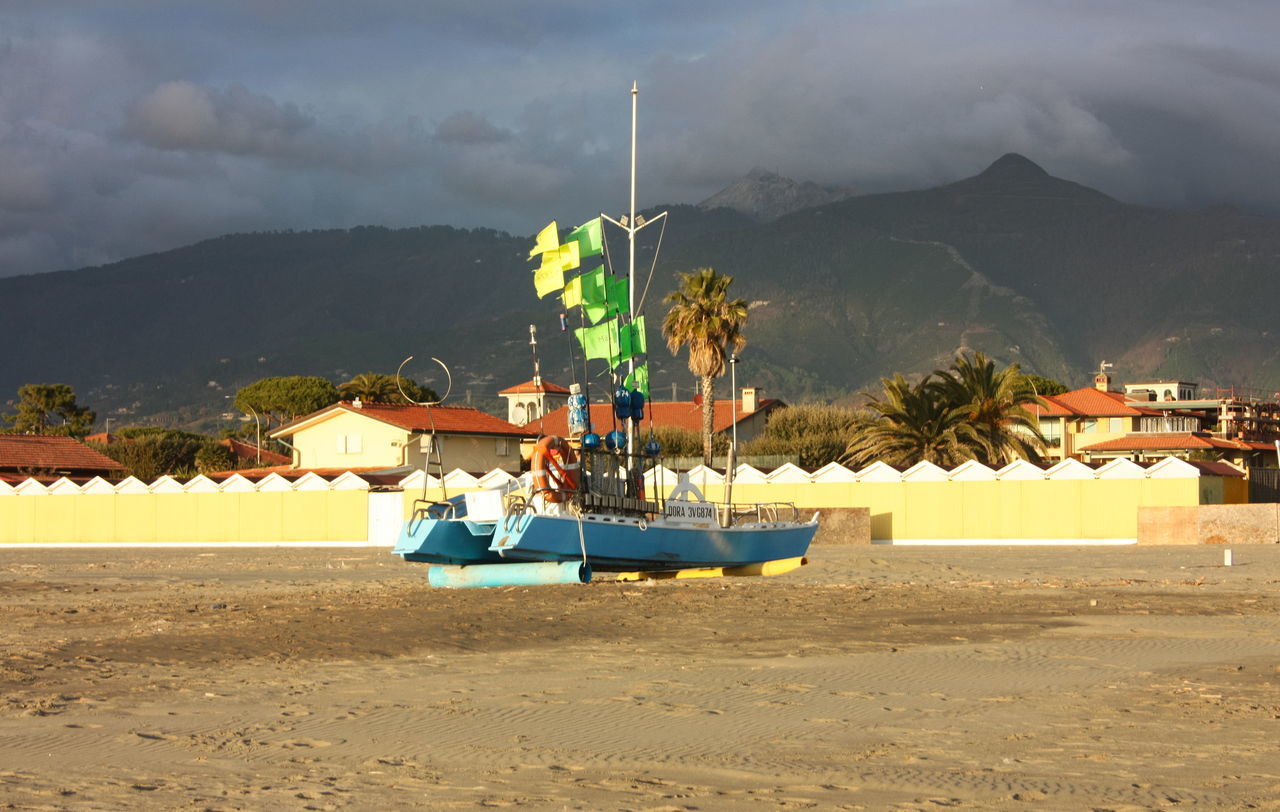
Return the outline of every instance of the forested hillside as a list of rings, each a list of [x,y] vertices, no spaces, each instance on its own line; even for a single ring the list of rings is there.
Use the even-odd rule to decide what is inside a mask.
[[[737,277],[733,291],[753,304],[739,383],[755,383],[788,400],[848,395],[892,372],[921,373],[943,365],[957,349],[970,348],[1077,385],[1100,360],[1114,361],[1119,378],[1156,375],[1280,389],[1280,353],[1270,313],[1280,291],[1280,221],[1230,210],[1170,211],[1128,205],[1069,181],[1053,178],[1027,159],[1010,154],[973,178],[929,190],[853,197],[793,213],[763,224],[732,210],[673,206],[646,304],[655,328],[677,272],[708,265]],[[428,356],[446,360],[455,375],[454,398],[496,406],[496,390],[531,377],[528,324],[539,325],[543,374],[559,383],[570,380],[568,338],[559,332],[557,303],[534,296],[527,254],[531,238],[485,229],[364,227],[349,230],[232,235],[103,267],[0,279],[11,351],[0,366],[0,402],[28,382],[68,382],[101,417],[120,410],[182,424],[225,411],[237,387],[269,375],[322,375],[338,381],[364,371],[391,372],[410,353],[425,363],[410,370],[438,389],[442,382]],[[673,381],[688,398],[692,384],[683,359],[672,359],[654,329],[650,337],[655,396],[669,397]],[[644,230],[639,263],[647,273],[658,226]],[[626,256],[613,232],[615,259]]]

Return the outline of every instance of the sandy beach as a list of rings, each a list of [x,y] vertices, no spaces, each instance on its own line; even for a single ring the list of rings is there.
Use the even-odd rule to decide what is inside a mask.
[[[1020,809],[1091,810],[1280,808],[1280,547],[1235,547],[1235,566],[1223,567],[1221,547],[995,548],[814,547],[809,566],[784,576],[451,591],[428,588],[424,568],[370,548],[186,550],[0,550],[0,803],[11,809],[378,809],[516,807],[540,809]]]

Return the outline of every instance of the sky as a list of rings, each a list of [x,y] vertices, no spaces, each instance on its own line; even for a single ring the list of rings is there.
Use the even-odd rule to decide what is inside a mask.
[[[1004,153],[1018,151],[1056,175],[1089,185],[1127,202],[1174,207],[1225,205],[1280,215],[1280,4],[1234,0],[983,0],[651,2],[622,4],[567,0],[203,0],[0,0],[0,277],[91,266],[243,231],[441,224],[532,234],[554,217],[564,225],[627,210],[632,82],[639,86],[638,205],[697,203],[759,166],[789,177],[868,192],[924,188],[976,174]]]

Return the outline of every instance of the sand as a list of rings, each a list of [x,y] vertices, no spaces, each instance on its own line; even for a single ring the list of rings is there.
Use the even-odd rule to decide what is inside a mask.
[[[441,809],[509,806],[542,809],[1018,809],[1091,810],[1280,808],[1280,547],[1235,547],[1235,567],[1222,567],[1222,548],[948,548],[814,547],[809,567],[778,577],[446,591],[428,588],[422,566],[407,564],[380,549],[0,550],[0,806],[19,809]]]

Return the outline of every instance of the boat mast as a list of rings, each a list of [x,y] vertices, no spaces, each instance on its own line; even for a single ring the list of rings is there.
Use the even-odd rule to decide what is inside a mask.
[[[604,213],[600,215],[602,219],[626,231],[628,238],[628,285],[629,307],[627,315],[628,323],[634,323],[637,316],[635,261],[636,253],[636,235],[638,231],[660,221],[664,222],[668,212],[662,212],[647,221],[636,213],[637,113],[638,83],[633,81],[633,86],[631,90],[632,100],[630,175],[630,188],[629,211],[617,220]],[[626,451],[630,455],[635,453],[635,431],[627,431]],[[627,359],[627,378],[633,377],[636,369],[636,360],[632,357]],[[638,429],[639,421],[635,421],[634,427]],[[661,246],[661,236],[657,242]]]
[[[637,227],[636,220],[636,175],[638,82],[634,81],[631,93],[632,106],[631,129],[630,192],[630,205],[628,223],[629,260],[628,265],[629,302],[629,323],[634,323],[635,315],[635,244]],[[635,439],[635,430],[639,424],[632,426],[633,430],[627,432],[627,455],[634,455]],[[635,366],[634,357],[628,359],[628,377],[633,377]]]

